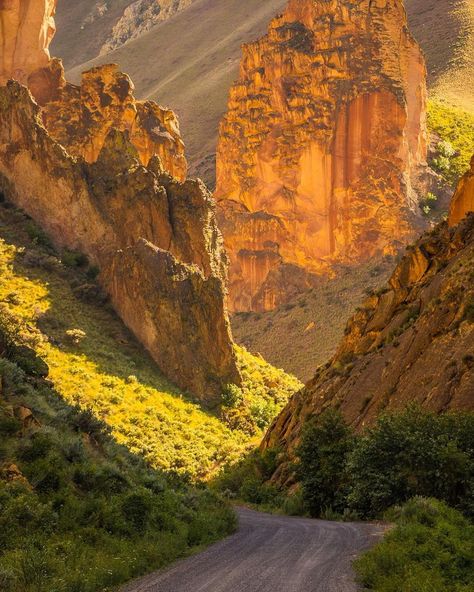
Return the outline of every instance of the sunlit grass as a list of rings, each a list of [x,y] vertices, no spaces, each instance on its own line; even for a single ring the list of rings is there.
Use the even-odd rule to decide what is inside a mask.
[[[232,430],[217,416],[193,402],[162,376],[153,362],[106,304],[102,302],[89,302],[78,296],[82,284],[90,283],[85,270],[66,268],[54,253],[32,241],[25,230],[25,218],[21,213],[2,209],[0,216],[0,236],[5,237],[0,243],[0,300],[15,315],[25,322],[29,332],[35,335],[34,347],[50,367],[49,378],[57,391],[66,401],[90,408],[112,427],[114,438],[135,453],[142,455],[155,467],[187,474],[195,478],[205,478],[217,470],[224,462],[237,459],[248,446],[257,444],[261,431],[249,434],[237,429]],[[261,427],[269,422],[299,385],[297,381],[238,347],[239,360],[244,376],[243,392],[249,411],[263,417]]]

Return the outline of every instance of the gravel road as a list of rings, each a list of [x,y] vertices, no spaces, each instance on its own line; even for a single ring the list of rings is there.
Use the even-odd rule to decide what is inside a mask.
[[[167,570],[149,575],[122,588],[121,592],[353,592],[357,590],[350,562],[356,555],[376,542],[383,532],[383,527],[379,525],[359,523],[341,523],[270,515],[241,508],[238,512],[240,525],[236,534],[214,545],[203,552],[179,562]]]

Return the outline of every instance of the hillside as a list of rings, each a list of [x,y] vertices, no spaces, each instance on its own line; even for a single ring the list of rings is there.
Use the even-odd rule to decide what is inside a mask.
[[[474,113],[474,91],[472,87],[472,80],[474,73],[474,58],[472,50],[474,43],[474,3],[470,0],[405,0],[411,31],[422,47],[426,55],[431,95]]]
[[[65,402],[45,377],[49,368],[27,347],[16,348],[12,340],[18,327],[2,306],[0,317],[1,346],[0,371],[2,385],[0,400],[0,585],[2,592],[92,592],[108,589],[152,569],[157,569],[232,532],[235,522],[232,511],[208,492],[187,485],[184,479],[151,469],[145,462],[114,442],[105,425],[89,411]]]
[[[146,31],[158,22],[165,20],[192,2],[192,0],[84,0],[78,2],[68,2],[64,0],[59,0],[56,18],[58,33],[53,44],[55,55],[62,56],[66,68],[71,68],[113,48],[117,47]]]
[[[58,252],[53,249],[47,236],[23,213],[6,206],[0,208],[0,300],[21,326],[22,330],[49,367],[49,378],[57,392],[67,402],[91,408],[96,416],[108,423],[117,441],[145,458],[152,466],[187,474],[195,478],[206,477],[228,459],[237,457],[259,435],[291,393],[298,388],[298,382],[242,350],[238,350],[239,364],[244,377],[244,387],[237,392],[239,402],[227,401],[232,409],[209,411],[196,404],[160,375],[152,361],[113,312],[94,280],[97,272],[82,255],[68,251]]]
[[[450,410],[471,411],[473,407],[474,379],[474,214],[470,213],[458,226],[449,227],[445,221],[410,246],[386,285],[368,298],[346,325],[345,334],[334,357],[326,364],[320,367],[304,389],[295,395],[267,433],[263,448],[282,447],[293,454],[306,421],[328,409],[337,409],[351,426],[359,430],[374,423],[381,414],[402,410],[409,404],[416,403],[428,410],[438,413]],[[460,184],[454,203],[453,222],[457,222],[472,206],[472,173],[468,173]]]

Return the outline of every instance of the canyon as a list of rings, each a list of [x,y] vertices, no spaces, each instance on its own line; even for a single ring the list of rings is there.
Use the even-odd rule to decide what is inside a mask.
[[[227,259],[215,218],[215,204],[202,182],[186,180],[186,163],[177,120],[172,112],[153,103],[135,101],[132,82],[113,65],[85,73],[80,87],[66,83],[60,60],[48,60],[48,47],[54,27],[52,23],[55,2],[44,1],[29,5],[27,34],[41,42],[37,57],[21,70],[23,83],[35,82],[38,72],[53,71],[56,76],[42,77],[43,85],[31,84],[30,89],[37,103],[24,86],[12,81],[0,89],[0,187],[5,198],[24,210],[47,232],[58,247],[83,252],[100,270],[99,280],[118,314],[151,354],[165,375],[183,389],[208,402],[218,400],[226,384],[240,382],[225,304]],[[18,18],[18,2],[0,9],[5,39],[13,39],[12,46],[21,47],[24,21]],[[3,77],[14,77],[23,62],[20,54],[14,51],[13,72],[3,72]]]
[[[452,201],[449,219],[423,235],[419,240],[409,247],[386,285],[372,294],[348,322],[344,336],[334,357],[318,369],[313,379],[293,397],[267,433],[261,449],[280,447],[287,455],[274,476],[277,481],[284,482],[292,476],[287,460],[294,457],[305,422],[330,408],[338,409],[350,425],[360,431],[373,424],[380,414],[404,409],[409,404],[416,403],[426,409],[439,413],[451,410],[468,411],[472,409],[472,394],[474,390],[474,288],[474,229],[473,174],[472,169],[460,181]]]
[[[270,310],[280,305],[304,287],[311,287],[311,275],[331,274],[335,264],[357,265],[379,254],[392,254],[416,236],[420,227],[417,193],[426,163],[426,106],[425,63],[420,49],[408,32],[405,12],[402,1],[362,2],[322,2],[290,1],[283,15],[272,20],[267,36],[244,47],[239,81],[231,88],[228,111],[221,124],[217,154],[216,198],[219,205],[219,221],[230,258],[230,307],[232,311]]]

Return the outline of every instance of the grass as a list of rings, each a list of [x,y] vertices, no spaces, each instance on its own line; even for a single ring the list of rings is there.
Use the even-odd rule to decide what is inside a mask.
[[[4,592],[95,592],[109,590],[134,577],[158,568],[205,546],[233,531],[236,517],[229,507],[206,489],[188,485],[184,479],[151,469],[144,461],[113,441],[106,426],[89,412],[67,404],[51,387],[50,383],[20,368],[13,350],[9,350],[8,357],[0,358],[2,389],[0,397],[0,589]],[[6,318],[2,311],[2,328]],[[28,411],[27,421],[21,419]]]
[[[240,349],[238,353],[244,376],[245,411],[254,430],[231,429],[225,415],[218,417],[187,398],[161,375],[152,361],[107,305],[90,276],[94,275],[80,257],[75,265],[70,253],[66,254],[66,265],[50,247],[47,240],[21,212],[8,208],[0,208],[0,301],[21,325],[23,332],[33,339],[35,349],[49,366],[50,379],[57,392],[69,403],[92,409],[95,415],[109,425],[117,442],[127,446],[130,451],[140,455],[155,467],[188,475],[194,479],[206,478],[227,461],[237,459],[249,446],[257,442],[261,434],[261,410],[258,402],[267,416],[262,426],[271,419],[270,414],[277,413],[297,384],[295,380]]]
[[[459,179],[470,167],[470,162],[474,152],[474,114],[436,99],[432,99],[429,103],[428,116],[428,123],[430,131],[440,138],[443,142],[449,142],[452,146],[455,152],[455,156],[449,160],[447,168],[440,170],[434,162],[434,168],[440,171],[452,185],[455,185]]]
[[[347,320],[359,305],[367,298],[367,294],[383,285],[393,269],[394,263],[391,259],[371,262],[356,269],[340,269],[334,279],[321,278],[318,286],[273,311],[264,313],[239,313],[232,316],[232,326],[235,339],[253,353],[260,352],[270,363],[283,368],[305,382],[312,378],[316,368],[327,361],[334,353],[343,335]]]
[[[445,504],[434,499],[414,498],[402,507],[396,508],[387,514],[387,519],[391,521],[395,520],[396,525],[385,537],[383,541],[355,562],[355,567],[360,582],[366,590],[374,592],[471,592],[474,579],[474,525],[459,513]]]

